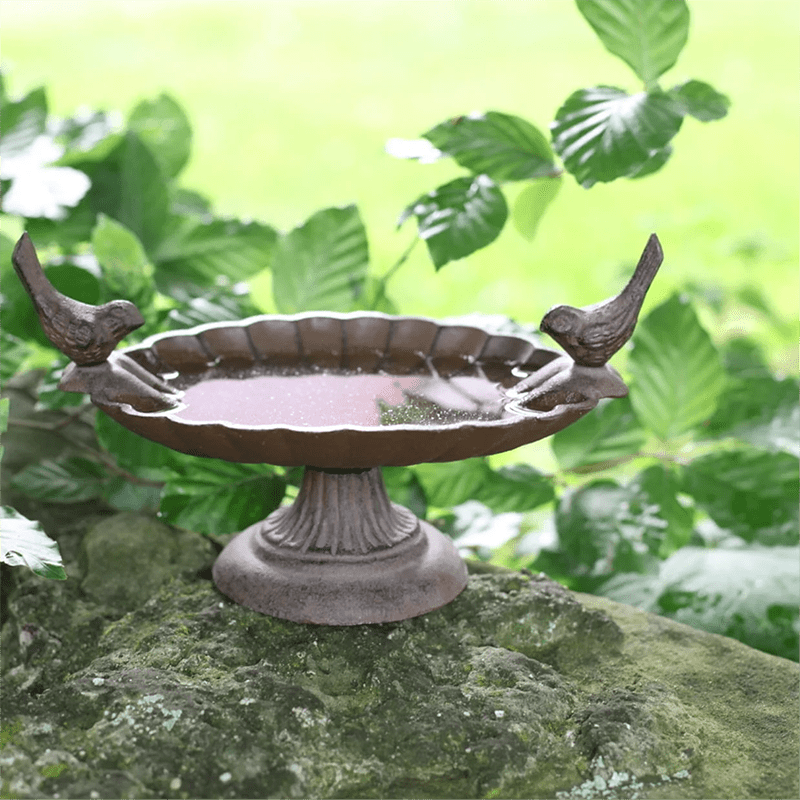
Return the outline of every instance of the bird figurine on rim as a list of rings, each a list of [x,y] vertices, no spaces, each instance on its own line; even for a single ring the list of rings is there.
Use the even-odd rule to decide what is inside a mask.
[[[94,400],[109,403],[126,403],[141,411],[163,410],[176,404],[179,394],[169,385],[124,354],[113,352],[119,342],[146,322],[134,304],[125,300],[115,300],[99,306],[83,303],[59,293],[46,277],[29,234],[23,233],[13,251],[12,262],[16,272],[30,297],[45,334],[55,347],[72,360],[62,377],[58,387],[66,391],[89,392]]]

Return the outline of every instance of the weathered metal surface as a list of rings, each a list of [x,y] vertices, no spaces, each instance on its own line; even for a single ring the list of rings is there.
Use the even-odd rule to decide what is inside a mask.
[[[227,596],[258,611],[296,621],[340,625],[386,622],[420,615],[450,602],[466,585],[466,569],[450,539],[387,498],[379,467],[456,460],[502,452],[554,434],[592,410],[603,397],[624,397],[628,391],[618,373],[605,363],[630,337],[647,290],[664,256],[656,235],[651,236],[631,281],[618,297],[581,309],[561,305],[547,313],[541,325],[570,355],[540,347],[524,337],[493,334],[478,327],[367,312],[262,316],[157,335],[121,352],[112,352],[121,339],[144,322],[132,303],[118,300],[95,308],[64,297],[48,283],[29,238],[22,235],[12,259],[50,340],[73,360],[59,385],[65,390],[87,392],[98,407],[132,431],[178,451],[236,462],[306,466],[304,481],[296,501],[236,536],[213,567],[216,584]],[[382,385],[362,398],[352,386]],[[266,383],[277,388],[267,408]],[[352,416],[364,397],[368,406]]]
[[[582,308],[560,305],[550,310],[542,320],[541,329],[557,341],[579,366],[601,367],[628,341],[633,333],[646,293],[663,260],[663,252],[657,236],[652,233],[642,254],[632,277],[620,294],[613,298]]]
[[[388,501],[380,471],[376,469],[348,472],[307,469],[301,490],[293,506],[283,508],[237,535],[225,548],[213,567],[213,577],[218,588],[231,599],[254,610],[297,622],[336,625],[350,625],[396,621],[424,614],[450,602],[467,586],[467,570],[451,540],[404,508]]]

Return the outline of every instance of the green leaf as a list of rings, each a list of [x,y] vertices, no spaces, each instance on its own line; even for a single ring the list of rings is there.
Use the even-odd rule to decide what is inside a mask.
[[[109,299],[124,298],[131,301],[141,309],[148,310],[153,301],[154,291],[152,275],[153,269],[139,239],[127,228],[104,214],[100,214],[93,230],[91,242],[94,253],[101,267],[104,298]]]
[[[484,458],[474,458],[457,462],[422,464],[414,466],[412,470],[420,482],[430,505],[441,508],[450,508],[475,498],[480,491],[490,469]]]
[[[553,481],[529,465],[519,464],[493,471],[485,458],[474,458],[458,462],[439,464],[421,464],[412,468],[424,491],[430,505],[441,508],[451,508],[475,499],[495,513],[530,511],[554,499]]]
[[[206,290],[206,296],[191,297],[187,295],[174,298],[180,300],[180,306],[169,311],[167,317],[167,328],[172,329],[187,328],[212,322],[235,321],[259,314],[255,305],[250,302],[248,295],[238,295],[231,293],[230,287],[221,286]]]
[[[771,453],[744,446],[732,450],[720,451],[695,459],[684,468],[683,488],[718,525],[749,542],[756,541],[769,545],[793,543],[797,539],[798,521],[798,496],[800,489],[797,457],[784,453]]]
[[[568,492],[560,500],[555,517],[557,533],[562,550],[588,573],[594,575],[605,575],[614,572],[648,572],[655,568],[669,522],[661,512],[660,504],[638,485],[622,486],[610,480],[599,480]]]
[[[3,506],[0,512],[2,523],[2,536],[0,540],[0,561],[13,566],[25,565],[36,574],[49,579],[63,580],[67,578],[57,543],[48,537],[37,522],[27,519],[12,508]]]
[[[96,214],[104,213],[120,222],[135,234],[148,252],[154,251],[161,238],[169,206],[167,186],[160,166],[150,150],[135,132],[129,130],[110,154],[101,161],[80,162],[79,166],[91,177],[92,187],[88,194],[92,209]]]
[[[598,182],[609,182],[622,177],[630,177],[642,172],[653,159],[664,159],[663,151],[680,128],[683,117],[675,103],[667,94],[659,91],[645,92],[629,95],[621,89],[605,86],[578,90],[572,94],[558,111],[551,127],[554,148],[563,161],[566,169],[587,189]]]
[[[102,497],[107,479],[106,471],[97,463],[81,457],[74,457],[55,460],[47,460],[31,465],[15,475],[11,482],[15,489],[38,500],[56,503],[77,503]]]
[[[463,258],[491,243],[500,234],[508,215],[508,208],[503,194],[494,182],[486,175],[478,175],[454,180],[421,197],[404,210],[399,220],[400,226],[412,214],[417,218],[419,237],[425,241],[431,258],[437,270],[449,262]]]
[[[672,88],[669,93],[683,111],[684,114],[688,114],[703,122],[721,119],[727,115],[731,103],[727,96],[719,92],[707,83],[697,80],[689,80]]]
[[[155,513],[159,508],[162,486],[136,483],[131,482],[120,476],[109,480],[104,487],[104,498],[107,503],[114,508],[121,511],[143,511]]]
[[[684,0],[576,0],[579,11],[589,23],[607,50],[627,63],[648,87],[652,84],[675,63],[688,38],[689,26],[689,9]]]
[[[487,556],[520,533],[523,515],[519,513],[496,513],[478,500],[471,500],[453,508],[453,518],[449,531],[457,547],[488,551]]]
[[[209,199],[198,192],[173,185],[169,186],[170,192],[170,212],[179,218],[187,216],[192,217],[210,217],[212,213],[211,203]]]
[[[675,471],[662,464],[656,464],[646,469],[633,478],[628,487],[633,497],[641,506],[655,509],[655,515],[664,521],[663,527],[653,526],[644,537],[650,551],[656,553],[661,560],[669,557],[672,553],[688,544],[692,537],[694,526],[694,511],[680,502],[678,498],[683,489],[682,483]]]
[[[167,483],[163,490],[160,509],[163,516],[171,524],[201,533],[218,535],[236,532],[263,519],[279,506],[285,491],[285,480],[262,465],[236,464],[220,460],[197,459],[191,471],[180,477]]]
[[[39,251],[49,246],[54,246],[63,252],[70,253],[80,252],[86,242],[90,240],[97,215],[87,194],[76,206],[69,209],[66,218],[59,220],[46,219],[42,217],[36,218],[29,218],[25,220],[25,228]]]
[[[181,453],[133,433],[105,414],[97,413],[95,423],[95,429],[100,445],[112,455],[118,465],[138,476],[156,480],[160,479],[165,480],[190,469],[197,463],[198,459]]]
[[[392,501],[409,509],[417,516],[424,519],[427,513],[427,499],[423,488],[419,480],[412,470],[405,467],[383,467],[381,471],[387,493]]]
[[[797,608],[800,603],[800,584],[797,567],[800,547],[781,547],[736,549],[684,547],[665,561],[657,575],[638,576],[620,575],[603,584],[600,593],[615,600],[665,616],[699,629],[735,638],[749,645],[785,658],[798,659],[798,633]]]
[[[64,147],[56,142],[46,125],[47,106],[44,91],[40,89],[33,92],[17,103],[6,104],[3,109],[4,134],[0,146],[0,178],[12,181],[3,196],[3,212],[25,217],[61,220],[68,216],[68,209],[77,205],[89,189],[90,181],[84,173],[71,167],[54,165],[63,154]]]
[[[633,381],[629,392],[634,411],[643,424],[665,442],[701,425],[713,415],[725,378],[720,357],[709,336],[701,325],[691,304],[677,295],[673,295],[638,324],[632,338],[633,346],[628,365]]]
[[[284,314],[317,309],[339,311],[349,311],[362,292],[369,262],[366,232],[357,206],[351,205],[343,208],[330,208],[317,212],[302,225],[280,239],[276,248],[272,265],[274,298],[278,310]]]
[[[184,281],[211,288],[223,275],[233,282],[243,281],[270,266],[278,237],[276,230],[265,223],[245,222],[234,219],[220,219],[204,222],[192,217],[173,217],[162,241],[153,255],[156,283],[164,293],[171,293],[174,287]]]
[[[641,449],[646,439],[646,434],[634,412],[629,398],[601,401],[595,410],[555,434],[551,439],[551,446],[561,468],[568,470],[591,464],[601,464],[634,455]]]
[[[490,110],[484,114],[473,115],[454,118],[435,127],[423,135],[432,144],[474,174],[486,174],[496,182],[522,180],[536,178],[551,174],[555,169],[554,157],[547,139],[534,125],[519,117]]]
[[[35,140],[45,133],[48,109],[45,87],[40,87],[31,91],[24,97],[17,101],[3,103],[2,109],[3,125],[3,135],[0,144],[0,156],[4,159],[20,154],[29,149]]]
[[[529,511],[554,500],[555,494],[552,480],[528,464],[520,464],[508,466],[495,471],[490,469],[487,464],[486,476],[473,497],[482,503],[495,513],[518,512]]]
[[[642,178],[654,173],[661,169],[666,163],[672,155],[673,149],[671,145],[652,152],[648,159],[634,172],[627,176],[629,178],[633,180]]]
[[[158,162],[165,177],[170,178],[176,177],[187,163],[190,155],[192,133],[189,121],[181,106],[168,94],[162,94],[155,99],[142,101],[132,110],[128,123],[130,129],[136,132],[142,141],[147,145]]]
[[[0,398],[0,434],[6,432],[8,425],[8,421],[10,401],[9,398]],[[1,460],[4,450],[4,446],[0,444],[0,458]]]
[[[69,166],[80,161],[98,161],[108,156],[119,143],[121,136],[116,131],[116,126],[111,114],[101,111],[88,111],[79,113],[56,124],[56,140],[65,147],[66,151],[58,161],[58,165]]]
[[[732,437],[766,450],[784,452],[800,458],[800,407],[798,403],[798,380],[791,378],[779,380],[770,376],[740,378],[733,382],[721,395],[718,409],[703,432],[705,436],[713,438]]]
[[[564,178],[560,175],[547,177],[543,177],[533,181],[522,190],[514,202],[512,218],[516,228],[523,237],[529,240],[533,240],[544,213],[560,191]]]
[[[4,384],[14,375],[22,370],[25,363],[35,351],[33,345],[28,341],[12,335],[3,328],[0,331],[0,351],[2,355],[0,362],[0,383]]]
[[[31,301],[11,264],[11,250],[13,246],[6,237],[0,236],[0,256],[7,255],[0,262],[0,282],[2,286],[2,307],[0,311],[0,325],[5,333],[18,337],[27,342],[33,341],[50,349],[54,348],[43,331]],[[70,297],[85,303],[96,304],[100,296],[100,285],[97,277],[86,270],[68,263],[45,267],[45,273],[56,289]]]

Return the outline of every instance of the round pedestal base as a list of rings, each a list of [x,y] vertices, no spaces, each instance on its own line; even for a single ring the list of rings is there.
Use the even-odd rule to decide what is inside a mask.
[[[427,613],[448,603],[466,587],[467,569],[450,539],[403,507],[389,501],[379,468],[352,470],[328,470],[307,467],[295,504],[280,508],[260,522],[243,531],[226,546],[214,565],[213,576],[218,589],[235,601],[259,612],[298,622],[334,625],[351,625],[397,621]]]
[[[388,549],[361,556],[300,553],[270,544],[262,535],[264,523],[253,525],[234,538],[221,553],[213,568],[214,580],[219,590],[238,603],[263,613],[297,622],[333,625],[351,625],[397,621],[426,613],[449,603],[465,588],[467,581],[466,567],[451,541],[428,523],[420,521],[418,531],[411,537]]]

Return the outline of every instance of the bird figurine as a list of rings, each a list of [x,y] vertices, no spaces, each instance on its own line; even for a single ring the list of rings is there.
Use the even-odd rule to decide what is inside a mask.
[[[62,390],[88,392],[100,403],[127,403],[139,411],[157,411],[175,406],[180,394],[157,376],[145,369],[124,353],[113,353],[117,343],[146,322],[134,304],[124,300],[114,300],[98,307],[77,301],[58,292],[46,277],[28,233],[23,233],[12,254],[12,263],[33,304],[45,334],[54,346],[74,362],[67,367],[59,384]]]
[[[605,364],[631,337],[647,291],[663,259],[663,252],[657,236],[653,233],[649,239],[631,279],[619,295],[599,303],[581,308],[562,305],[552,308],[543,318],[539,329],[557,341],[579,366],[599,367]]]
[[[80,366],[89,366],[105,362],[120,341],[143,324],[145,320],[135,306],[129,301],[115,300],[100,306],[89,305],[65,296],[56,290],[45,275],[32,242],[27,233],[23,233],[12,254],[13,265],[24,287],[31,298],[45,334],[55,347]]]

